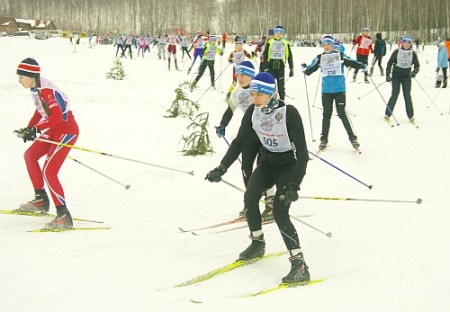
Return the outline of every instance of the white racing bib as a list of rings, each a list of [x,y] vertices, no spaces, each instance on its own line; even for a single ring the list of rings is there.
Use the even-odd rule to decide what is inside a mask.
[[[271,152],[280,153],[292,150],[290,139],[288,135],[286,124],[286,106],[275,109],[268,115],[264,113],[260,110],[255,108],[252,117],[252,126],[264,148]]]
[[[396,66],[400,68],[405,68],[403,69],[411,68],[412,64],[413,56],[413,52],[410,48],[410,50],[406,50],[400,49],[398,50]]]
[[[244,89],[242,87],[236,86],[232,92],[231,96],[231,100],[230,107],[232,109],[233,113],[237,107],[238,108],[244,113],[252,103],[252,99],[250,93],[250,88]]]
[[[330,53],[328,54],[323,54],[321,55],[320,66],[322,70],[323,77],[330,76],[334,76],[343,75],[341,63],[342,63],[340,56],[340,53]]]
[[[286,51],[285,43],[282,41],[280,41],[274,40],[271,45],[270,58],[271,59],[285,59]]]

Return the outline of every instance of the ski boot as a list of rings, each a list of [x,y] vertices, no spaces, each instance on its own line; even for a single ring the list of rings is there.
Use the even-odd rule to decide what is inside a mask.
[[[44,228],[48,230],[69,230],[73,228],[73,221],[71,215],[69,211],[65,205],[61,205],[63,206],[58,206],[56,207],[57,211],[57,216],[50,222],[46,224]]]
[[[240,219],[244,219],[245,221],[246,217],[246,209],[244,208],[243,210],[239,212],[239,217]]]
[[[358,149],[360,146],[359,142],[357,141],[357,137],[355,137],[357,136],[353,137],[350,139],[351,145],[352,143],[353,148]]]
[[[20,205],[18,209],[17,210],[18,212],[39,213],[48,213],[49,209],[49,199],[47,193],[43,190],[36,190],[35,192],[34,199],[24,204]]]
[[[190,90],[191,92],[196,88],[197,82],[195,79],[190,85]]]
[[[353,78],[353,82],[356,82],[357,75],[358,74],[354,73]]]
[[[368,75],[369,74],[365,73],[364,80],[365,83],[370,83],[369,78],[368,80]]]
[[[273,219],[273,212],[274,196],[269,196],[265,198],[265,209],[261,215],[262,221],[272,221]]]
[[[323,150],[326,149],[326,148],[328,144],[328,140],[324,138],[321,138],[321,142],[319,146],[319,150]]]
[[[260,236],[256,236],[250,235],[250,237],[252,240],[251,244],[242,252],[240,254],[238,259],[246,261],[251,260],[260,257],[264,256],[265,252],[265,243],[264,236],[262,233]]]
[[[291,263],[291,269],[289,273],[284,277],[282,278],[282,282],[285,283],[304,283],[306,286],[310,280],[310,274],[307,266],[303,258],[303,254],[301,252],[295,255],[290,257],[289,260]]]

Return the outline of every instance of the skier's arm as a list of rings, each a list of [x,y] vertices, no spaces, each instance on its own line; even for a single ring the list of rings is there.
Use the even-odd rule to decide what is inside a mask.
[[[252,117],[255,106],[252,104],[245,113],[241,123],[237,137],[232,141],[230,146],[227,152],[221,161],[221,165],[228,169],[238,157],[244,148],[248,140],[252,136],[257,137],[252,127]]]

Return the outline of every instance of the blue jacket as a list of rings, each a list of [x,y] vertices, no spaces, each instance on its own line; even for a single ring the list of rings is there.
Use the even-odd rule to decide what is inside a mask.
[[[344,65],[348,67],[364,69],[366,65],[350,58],[350,57],[341,52],[337,52],[340,54],[341,64],[341,75],[336,75],[322,76],[322,93],[335,93],[346,92],[346,86],[344,72]],[[303,74],[309,75],[319,69],[322,55],[327,53],[318,54],[314,60],[307,67]],[[330,53],[338,53],[334,51]]]
[[[439,48],[437,59],[437,68],[448,68],[448,52],[446,47],[444,46]]]

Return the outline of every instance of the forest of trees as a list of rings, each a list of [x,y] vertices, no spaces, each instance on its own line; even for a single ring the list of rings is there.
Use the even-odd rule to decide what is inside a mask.
[[[349,37],[359,33],[363,26],[369,26],[372,32],[381,30],[385,37],[396,37],[406,34],[423,38],[430,41],[440,37],[445,38],[450,37],[450,0],[373,0],[369,1],[351,0],[213,0],[206,1],[188,0],[36,0],[0,0],[0,16],[8,16],[18,18],[52,20],[60,30],[86,31],[100,34],[108,32],[145,33],[153,33],[166,32],[172,29],[182,29],[190,33],[200,30],[218,34],[223,32],[250,35],[261,35],[266,33],[267,29],[282,24],[290,40],[296,36],[311,37],[323,34],[337,34]]]

